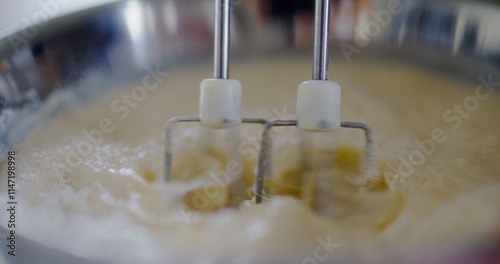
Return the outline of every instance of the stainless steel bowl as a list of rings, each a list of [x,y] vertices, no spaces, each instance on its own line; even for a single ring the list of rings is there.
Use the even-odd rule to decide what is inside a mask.
[[[52,93],[58,90],[67,89],[83,95],[87,93],[89,82],[98,87],[113,87],[139,79],[147,67],[159,65],[164,71],[212,60],[212,38],[213,2],[208,0],[146,0],[142,1],[124,1],[100,6],[55,18],[23,28],[18,28],[16,32],[0,31],[0,160],[5,160],[6,152],[20,142],[24,136],[60,108],[56,107],[35,117],[34,113],[43,106]],[[426,65],[440,72],[473,81],[479,74],[494,73],[494,79],[500,79],[500,11],[498,0],[490,3],[479,2],[376,0],[355,2],[370,6],[369,23],[362,27],[354,22],[357,17],[356,13],[343,13],[345,23],[335,23],[333,32],[331,49],[340,59],[355,60],[360,57],[374,57],[386,60],[403,60]],[[308,53],[312,38],[312,28],[307,27],[312,19],[313,1],[247,0],[232,0],[233,14],[232,57],[240,60],[276,53]],[[90,261],[77,258],[35,243],[24,237],[18,237],[19,255],[14,258],[6,256],[9,263],[90,263]],[[25,134],[9,133],[20,126],[24,127]],[[338,8],[340,0],[333,5]],[[8,232],[3,226],[2,233]]]

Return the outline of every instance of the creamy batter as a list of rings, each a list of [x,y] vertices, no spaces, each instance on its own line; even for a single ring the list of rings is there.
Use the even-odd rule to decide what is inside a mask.
[[[363,163],[364,138],[362,132],[343,129],[337,132],[311,135],[292,128],[277,129],[273,135],[272,170],[266,182],[267,192],[265,204],[256,205],[251,201],[258,135],[262,128],[257,125],[245,125],[243,130],[215,131],[192,124],[176,126],[172,182],[166,185],[161,176],[162,163],[163,125],[173,116],[197,115],[199,82],[212,74],[209,65],[163,74],[148,75],[147,83],[128,86],[98,99],[77,103],[59,114],[17,148],[18,172],[19,232],[34,240],[80,256],[112,263],[318,263],[340,260],[356,263],[401,263],[441,254],[453,254],[465,248],[472,248],[500,237],[500,149],[499,94],[486,85],[490,76],[482,76],[474,83],[463,82],[403,62],[359,60],[349,64],[334,64],[329,78],[342,86],[342,120],[366,122],[372,128],[377,149],[377,165],[366,168]],[[276,57],[232,64],[231,76],[243,83],[243,112],[245,117],[292,119],[295,113],[296,90],[299,83],[310,78],[310,59],[306,57]],[[6,199],[6,191],[1,191],[2,204]],[[1,180],[2,190],[6,189],[6,181]],[[8,175],[3,167],[1,175]]]

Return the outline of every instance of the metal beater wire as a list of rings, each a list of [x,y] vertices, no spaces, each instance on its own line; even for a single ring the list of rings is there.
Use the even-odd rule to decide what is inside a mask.
[[[297,120],[275,120],[267,123],[262,133],[262,139],[260,149],[257,171],[256,182],[255,186],[256,190],[256,203],[261,203],[264,195],[264,183],[265,177],[269,169],[269,163],[271,151],[271,141],[270,136],[271,128],[277,126],[297,126]],[[345,128],[349,128],[360,129],[364,131],[366,139],[365,158],[365,166],[368,166],[369,161],[372,155],[371,150],[373,143],[373,141],[370,128],[366,124],[358,122],[341,122],[341,127]]]
[[[171,174],[172,156],[173,144],[172,139],[174,124],[182,122],[198,122],[200,121],[199,117],[189,116],[187,117],[175,117],[171,119],[166,123],[165,128],[165,132],[164,163],[164,177],[167,183],[171,180]],[[248,124],[259,124],[264,125],[269,122],[265,119],[253,118],[243,118],[241,123]]]
[[[329,50],[330,0],[316,0],[315,7],[314,47],[312,76],[313,80],[321,80],[328,81]],[[264,179],[269,169],[269,164],[271,149],[271,145],[270,132],[272,127],[277,126],[297,126],[297,120],[276,120],[266,124],[265,128],[262,133],[262,138],[257,171],[255,188],[256,196],[256,202],[261,204],[264,193]],[[370,128],[366,124],[358,122],[341,122],[341,127],[346,128],[363,129],[366,136],[365,163],[365,167],[371,165],[372,161],[372,149],[373,143]]]

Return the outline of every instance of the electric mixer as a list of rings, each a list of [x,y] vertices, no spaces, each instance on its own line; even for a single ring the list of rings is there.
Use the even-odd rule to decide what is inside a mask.
[[[302,130],[312,132],[321,132],[334,131],[343,128],[359,129],[365,131],[366,143],[364,158],[365,174],[369,168],[375,166],[374,145],[370,129],[368,125],[358,122],[343,122],[340,117],[341,107],[341,87],[336,83],[328,80],[328,67],[330,19],[330,0],[316,0],[315,6],[314,51],[313,59],[312,80],[301,83],[298,88],[297,105],[297,120],[276,120],[270,121],[258,118],[241,118],[241,93],[242,89],[240,81],[228,79],[229,63],[230,0],[215,0],[214,60],[214,79],[206,79],[201,82],[200,87],[199,117],[174,117],[165,124],[164,177],[166,181],[171,181],[172,147],[172,132],[174,124],[182,122],[200,122],[203,126],[220,129],[238,126],[243,123],[264,125],[261,142],[255,185],[255,195],[256,203],[262,203],[264,195],[264,179],[267,173],[270,156],[271,141],[270,128],[280,126],[295,126]]]

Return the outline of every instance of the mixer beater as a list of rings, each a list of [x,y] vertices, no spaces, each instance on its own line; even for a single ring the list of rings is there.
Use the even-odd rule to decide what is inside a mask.
[[[171,180],[172,147],[172,131],[175,124],[181,122],[199,122],[205,126],[218,129],[222,129],[237,126],[244,123],[265,125],[262,134],[255,186],[256,203],[261,203],[264,196],[264,179],[268,170],[271,150],[271,128],[279,126],[295,126],[302,130],[312,132],[320,132],[333,131],[341,128],[350,128],[363,130],[366,138],[366,144],[364,156],[365,173],[367,173],[367,168],[374,167],[375,160],[374,153],[374,146],[370,128],[366,124],[359,122],[343,122],[340,117],[341,103],[341,87],[336,83],[328,80],[328,60],[330,13],[330,0],[316,0],[315,13],[314,46],[312,80],[301,83],[298,88],[297,105],[297,120],[280,120],[268,121],[264,119],[241,118],[241,85],[239,81],[228,79],[230,10],[229,0],[216,0],[215,11],[214,50],[214,78],[202,80],[200,87],[200,100],[199,117],[174,117],[165,124],[165,159],[164,176],[167,182]]]
[[[366,142],[364,164],[365,168],[374,167],[375,160],[374,155],[374,146],[369,126],[363,123],[357,122],[342,122],[340,117],[341,103],[341,88],[337,83],[328,81],[328,60],[330,13],[330,0],[316,0],[315,9],[314,50],[313,59],[312,80],[306,81],[300,84],[298,88],[297,105],[297,120],[276,120],[267,122],[263,131],[258,163],[255,189],[256,197],[256,203],[261,203],[264,196],[264,179],[268,170],[269,165],[271,142],[270,132],[272,127],[281,126],[295,126],[302,130],[312,132],[321,132],[338,130],[340,127],[347,128],[360,129],[365,132]]]
[[[242,123],[264,125],[268,121],[264,119],[241,118],[241,100],[242,88],[241,83],[237,80],[228,79],[229,74],[230,6],[230,0],[215,0],[215,16],[214,39],[214,79],[204,79],[200,85],[199,117],[193,116],[179,117],[175,117],[169,120],[165,126],[164,169],[164,177],[167,182],[171,180],[172,148],[172,135],[174,124],[182,122],[198,122],[207,127],[218,129],[228,128],[238,126]]]

